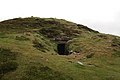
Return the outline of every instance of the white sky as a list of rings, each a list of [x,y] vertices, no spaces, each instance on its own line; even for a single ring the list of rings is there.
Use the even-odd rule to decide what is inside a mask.
[[[0,0],[0,21],[13,18],[22,17],[28,17],[32,16],[39,17],[49,17],[65,19],[73,22],[78,23],[85,25],[86,25],[91,28],[99,31],[99,32],[112,34],[120,36],[120,0]]]

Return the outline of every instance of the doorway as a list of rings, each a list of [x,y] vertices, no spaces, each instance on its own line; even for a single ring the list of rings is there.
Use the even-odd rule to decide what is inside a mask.
[[[57,51],[59,55],[68,55],[67,52],[66,48],[66,44],[64,43],[60,43],[58,44],[57,45]]]

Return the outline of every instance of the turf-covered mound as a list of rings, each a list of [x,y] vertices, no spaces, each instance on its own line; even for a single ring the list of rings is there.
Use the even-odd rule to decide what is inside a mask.
[[[51,18],[50,18],[49,18],[27,17],[29,18],[16,18],[0,22],[0,80],[120,80],[120,48],[120,37],[107,34],[103,34],[91,29],[86,26],[61,19]]]

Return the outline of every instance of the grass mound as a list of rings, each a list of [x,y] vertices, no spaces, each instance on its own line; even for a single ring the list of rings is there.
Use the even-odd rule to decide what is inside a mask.
[[[17,18],[0,22],[0,80],[120,80],[120,48],[120,38],[112,35],[102,34],[96,31],[91,29],[86,26],[61,19],[51,18],[50,18],[49,18],[27,17],[29,18]],[[71,54],[69,55],[58,55],[57,51],[58,49],[57,48],[59,43],[65,43],[65,46],[66,50]],[[23,53],[21,54],[19,56],[19,53]]]

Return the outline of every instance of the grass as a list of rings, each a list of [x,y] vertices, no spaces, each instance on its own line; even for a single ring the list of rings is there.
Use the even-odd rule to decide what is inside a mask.
[[[52,51],[51,48],[49,52],[45,52],[46,54],[43,52],[34,48],[32,43],[31,40],[27,41],[19,41],[14,38],[14,39],[9,38],[5,38],[1,40],[0,39],[0,44],[2,44],[2,46],[6,47],[10,46],[15,47],[10,50],[15,51],[17,51],[22,53],[22,54],[17,60],[17,61],[19,64],[19,66],[15,71],[13,70],[14,73],[11,73],[5,74],[5,76],[0,79],[3,80],[1,79],[11,80],[15,79],[26,80],[41,80],[45,79],[50,80],[71,80],[95,80],[93,79],[102,80],[118,80],[120,79],[119,74],[120,76],[119,67],[119,60],[120,58],[112,57],[95,57],[83,59],[79,60],[85,65],[83,66],[79,65],[77,62],[77,60],[72,60],[74,59],[69,58],[69,56],[55,55],[49,54],[53,52]],[[41,43],[46,45],[47,41],[45,44],[42,38],[43,37],[38,36],[39,41],[42,41],[43,43]],[[73,61],[71,64],[69,61],[69,59]],[[15,75],[18,77],[11,77]],[[50,45],[49,43],[48,47]],[[10,41],[5,41],[8,40]],[[10,45],[5,45],[8,44]],[[46,47],[48,46],[44,46]],[[45,71],[42,71],[43,70]]]
[[[47,18],[43,19],[35,17],[31,17],[33,18],[18,18],[6,21],[0,23],[0,29],[1,27],[0,34],[0,80],[120,80],[120,64],[119,49],[120,51],[119,43],[119,39],[114,36],[110,35],[103,34],[96,32],[81,25],[77,26],[77,24],[63,20],[59,19]],[[57,47],[57,42],[51,41],[57,36],[67,36],[67,37],[71,36],[71,40],[67,42],[67,48],[69,51],[71,50],[77,54],[65,55],[58,55],[58,53],[56,53]],[[78,60],[79,61],[84,64],[82,65],[78,64]],[[40,31],[44,31],[45,30],[44,34]],[[47,32],[50,30],[52,32]],[[48,36],[53,36],[51,37]]]
[[[8,49],[0,48],[0,79],[7,73],[13,71],[15,71],[17,68],[18,67],[18,63],[16,61],[17,53],[13,52],[12,52]]]
[[[25,40],[29,40],[29,38],[27,38],[24,36],[16,36],[16,40],[25,41]]]
[[[36,80],[34,79],[39,80],[71,80],[73,79],[68,76],[64,76],[66,75],[60,73],[60,72],[52,70],[52,69],[47,66],[43,66],[42,64],[33,64],[35,65],[31,64],[33,65],[29,65],[26,70],[25,72],[26,76],[23,76],[21,80]]]

